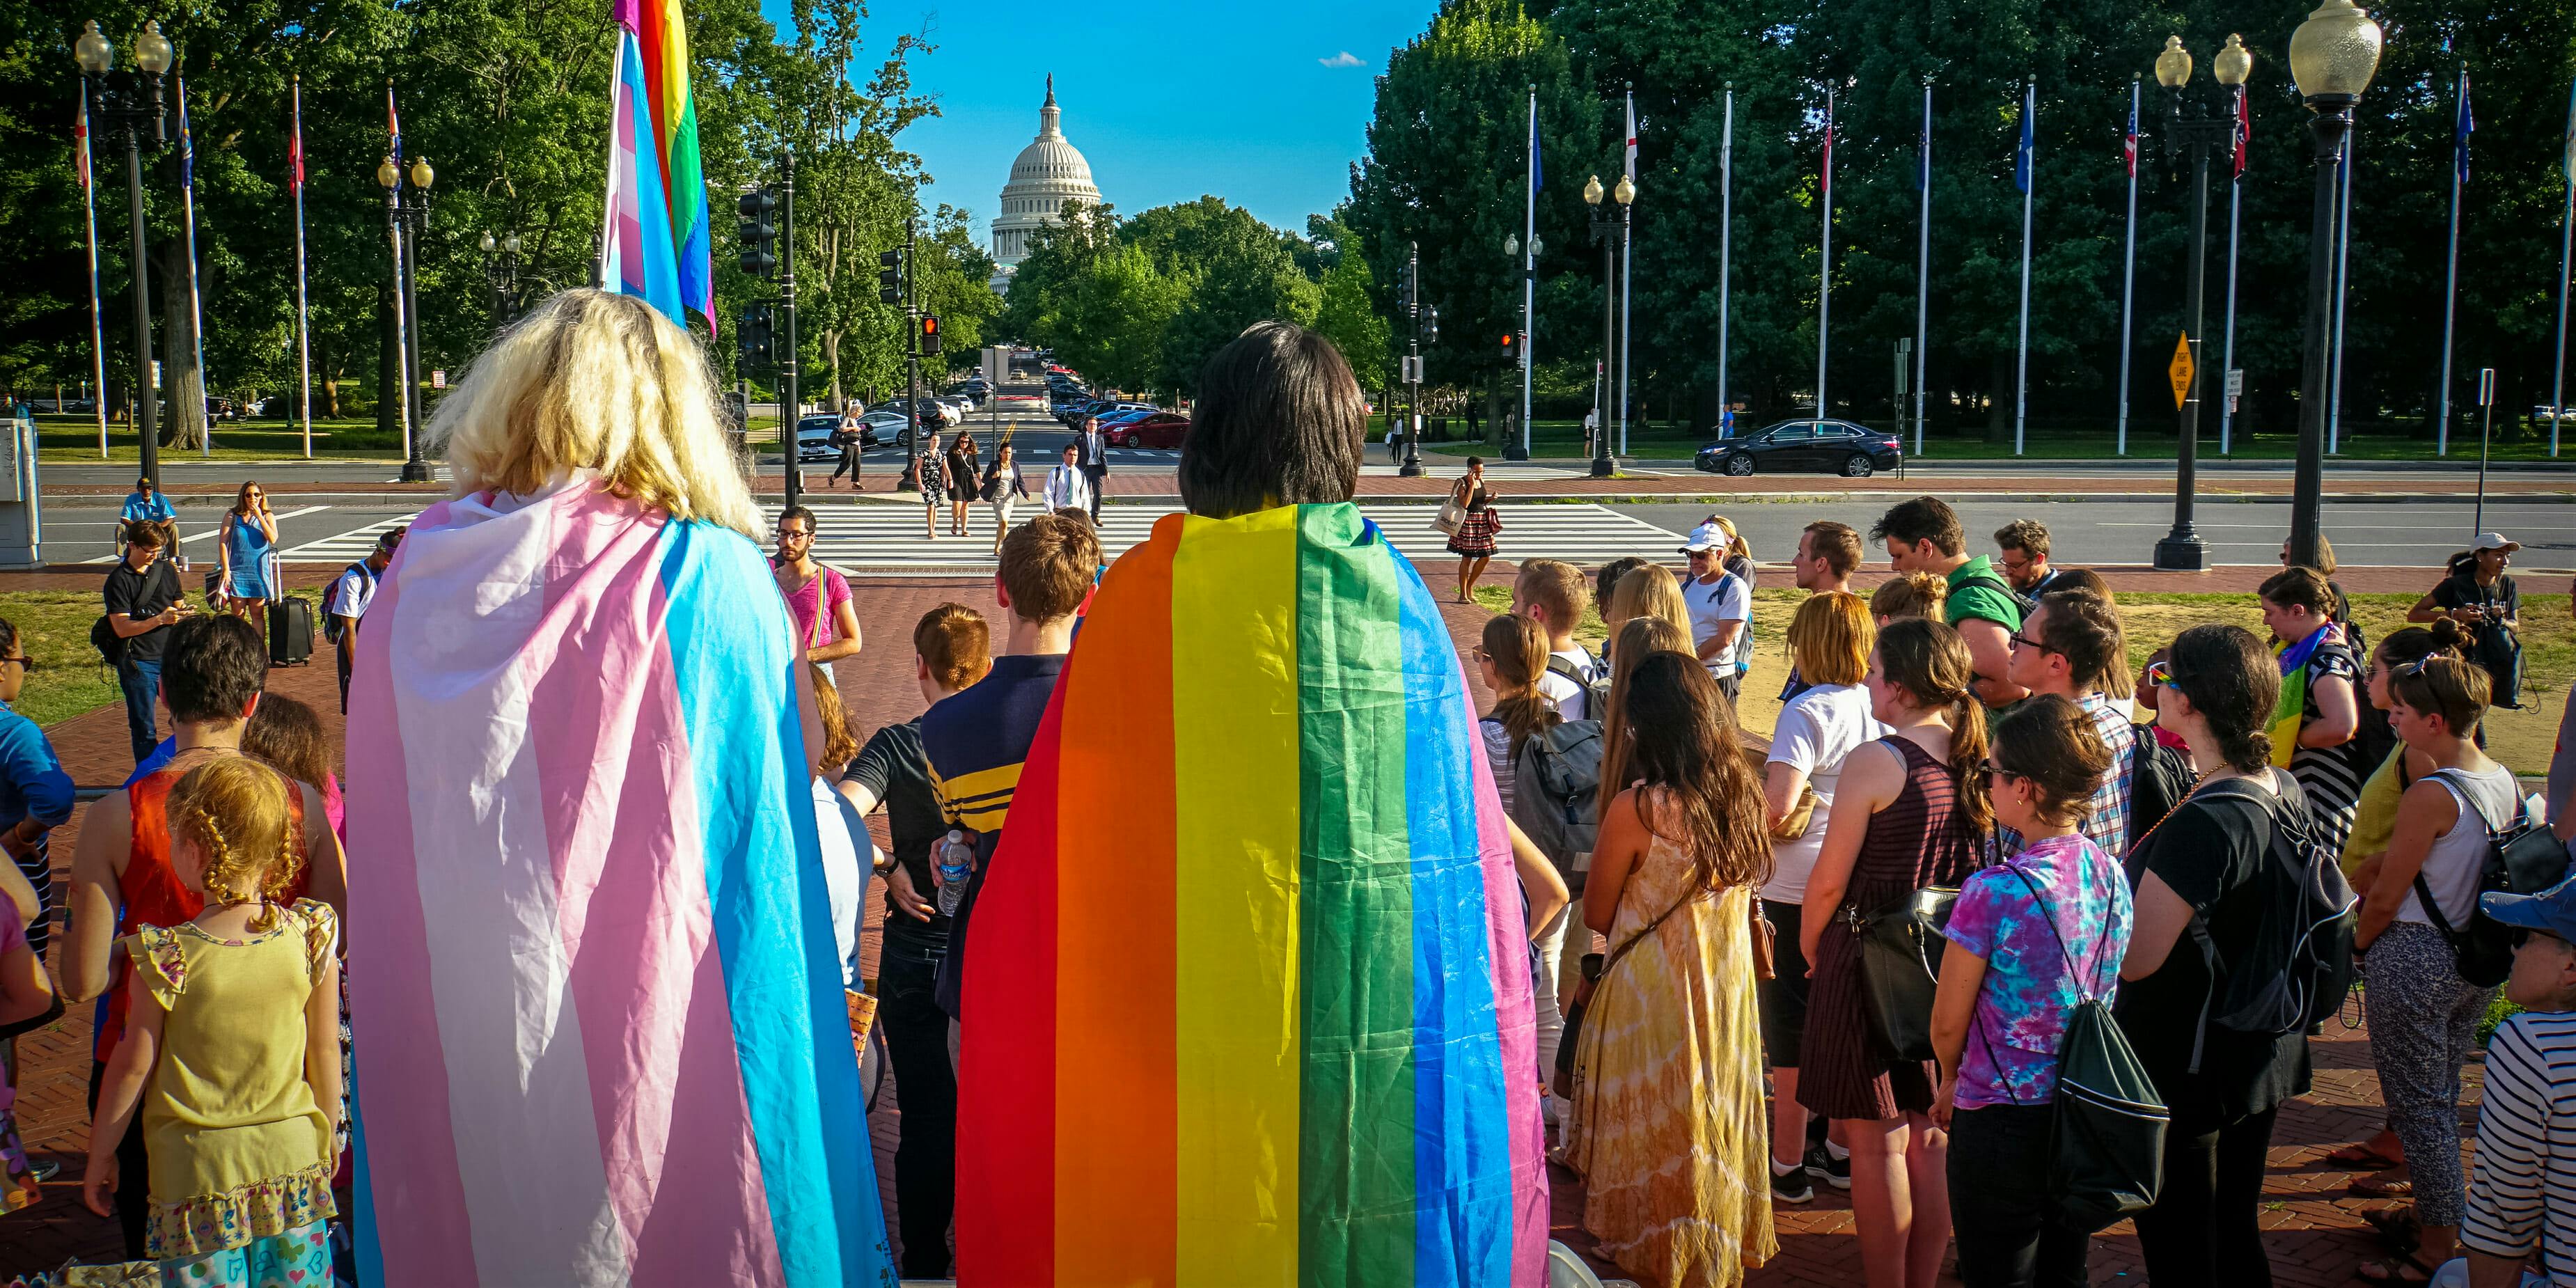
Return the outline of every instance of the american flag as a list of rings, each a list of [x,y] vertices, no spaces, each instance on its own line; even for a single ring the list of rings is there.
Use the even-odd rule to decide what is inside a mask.
[[[2134,179],[2137,174],[2137,162],[2139,146],[2138,117],[2138,87],[2133,83],[2133,90],[2123,142],[2124,161],[2127,177]]]

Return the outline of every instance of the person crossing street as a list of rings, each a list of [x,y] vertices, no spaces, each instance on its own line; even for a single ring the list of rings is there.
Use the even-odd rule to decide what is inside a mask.
[[[1108,442],[1097,417],[1086,417],[1083,430],[1078,440],[1081,470],[1088,487],[1088,509],[1096,527],[1100,518],[1100,510],[1108,466]]]

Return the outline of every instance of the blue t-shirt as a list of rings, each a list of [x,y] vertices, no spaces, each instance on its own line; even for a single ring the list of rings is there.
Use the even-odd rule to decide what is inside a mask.
[[[2130,937],[2133,911],[2130,889],[2117,861],[2081,833],[2033,841],[2012,858],[1967,877],[1943,934],[1950,943],[1988,962],[1960,1065],[1955,1104],[1960,1109],[2048,1103],[2053,1097],[2057,1059],[2074,1008],[2085,994],[2110,1002],[2117,988],[2119,966]]]
[[[124,521],[136,521],[165,522],[175,518],[175,509],[165,494],[156,491],[147,498],[141,491],[129,493],[122,508],[121,517]]]
[[[127,789],[165,766],[178,754],[174,736],[162,739],[148,756],[138,763],[131,775],[121,786]]]

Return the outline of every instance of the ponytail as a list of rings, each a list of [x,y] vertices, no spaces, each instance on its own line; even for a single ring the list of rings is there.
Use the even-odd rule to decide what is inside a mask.
[[[1982,834],[1992,826],[1994,819],[1984,768],[1989,748],[1985,707],[1972,691],[1962,689],[1951,705],[1951,732],[1949,765],[1957,777],[1957,798],[1972,830]]]
[[[1949,767],[1956,776],[1958,803],[1972,829],[1981,833],[1991,827],[1993,816],[1982,767],[1989,747],[1984,708],[1972,689],[1975,675],[1967,646],[1952,626],[1926,618],[1909,618],[1891,622],[1878,636],[1877,649],[1884,682],[1905,693],[1916,710],[1929,711],[1947,707],[1951,729]]]

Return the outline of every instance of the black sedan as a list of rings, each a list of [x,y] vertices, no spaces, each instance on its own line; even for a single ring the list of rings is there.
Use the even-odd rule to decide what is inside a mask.
[[[1868,477],[1878,470],[1897,469],[1902,459],[1900,443],[1895,435],[1842,420],[1795,420],[1781,422],[1752,433],[1711,443],[1698,450],[1694,463],[1698,469],[1742,478],[1763,470],[1778,471],[1816,470],[1852,478]]]

